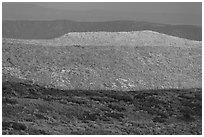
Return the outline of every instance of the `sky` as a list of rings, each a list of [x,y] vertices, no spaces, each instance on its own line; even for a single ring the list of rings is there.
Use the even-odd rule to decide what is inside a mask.
[[[188,2],[184,3],[170,2],[143,2],[145,3],[139,2],[94,2],[70,2],[66,3],[62,2],[60,3],[54,2],[52,3],[36,3],[36,5],[49,8],[61,9],[68,10],[66,9],[73,10],[103,10],[116,11],[135,12],[145,12],[143,11],[150,12],[166,12],[173,13],[177,12],[178,13],[182,12],[187,14],[190,13],[201,13],[202,11],[202,7],[201,3],[193,3]]]
[[[174,2],[143,2],[145,3],[139,2],[94,2],[69,2],[65,3],[59,2],[60,3],[55,2],[33,3],[34,2],[28,4],[28,3],[24,4],[20,3],[3,3],[3,19],[6,18],[12,19],[13,18],[18,19],[22,19],[25,15],[26,19],[30,17],[34,19],[42,18],[47,19],[58,19],[57,15],[60,15],[60,19],[65,19],[85,21],[89,20],[98,21],[105,21],[113,19],[120,20],[129,19],[127,20],[147,21],[161,23],[192,25],[202,25],[202,3],[196,2],[195,3],[191,2],[180,2],[182,3]],[[39,7],[43,8],[36,11],[36,16],[34,9],[30,10],[35,13],[29,13],[28,8],[31,4],[34,8],[38,9]],[[44,13],[52,9],[53,16]],[[9,7],[9,6],[13,8],[7,8],[7,11],[5,7]],[[54,11],[59,14],[55,15]],[[38,11],[42,11],[42,14],[38,12]],[[64,14],[67,10],[67,15]],[[43,13],[45,17],[42,17]],[[20,7],[20,12],[19,10]]]

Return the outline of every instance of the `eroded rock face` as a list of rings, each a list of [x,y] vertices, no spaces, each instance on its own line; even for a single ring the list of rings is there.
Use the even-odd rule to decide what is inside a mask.
[[[3,39],[3,73],[24,79],[27,79],[37,83],[40,83],[49,87],[54,87],[66,89],[100,89],[129,90],[152,89],[175,88],[183,88],[202,87],[202,51],[201,42],[197,41],[191,41],[149,31],[144,31],[140,32],[115,32],[111,33],[105,32],[70,33],[59,38],[51,40],[19,40]],[[70,46],[72,45],[79,45],[77,46]]]

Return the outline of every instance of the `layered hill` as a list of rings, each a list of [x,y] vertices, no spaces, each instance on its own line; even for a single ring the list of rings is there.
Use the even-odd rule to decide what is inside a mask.
[[[99,31],[114,32],[138,31],[146,30],[150,30],[178,37],[183,38],[200,41],[202,40],[202,28],[198,26],[184,25],[174,25],[162,24],[146,22],[126,21],[118,21],[96,22],[79,22],[66,20],[46,21],[19,21],[21,20],[13,21],[8,21],[4,20],[2,23],[2,34],[4,38],[26,39],[50,39],[54,38],[59,37],[67,33],[74,32],[95,32]]]
[[[144,31],[140,32],[98,32],[76,33],[70,33],[58,38],[50,40],[25,40],[3,39],[3,74],[8,74],[19,78],[24,79],[50,87],[65,89],[92,89],[121,90],[161,89],[178,88],[187,88],[202,87],[202,51],[201,42],[178,38],[150,31]]]

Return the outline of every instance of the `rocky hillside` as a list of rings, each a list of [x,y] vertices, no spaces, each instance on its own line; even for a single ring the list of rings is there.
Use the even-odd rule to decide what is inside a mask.
[[[8,74],[37,83],[51,87],[66,89],[97,89],[120,90],[160,89],[179,88],[186,88],[201,87],[202,79],[202,57],[201,42],[177,38],[153,32],[146,31],[142,32],[133,32],[123,33],[119,32],[111,33],[102,32],[94,33],[75,33],[67,34],[62,37],[51,40],[35,40],[31,41],[17,40],[3,39],[3,73]]]
[[[74,32],[96,32],[100,31],[113,32],[139,31],[146,30],[150,30],[178,37],[194,40],[201,41],[202,39],[202,29],[200,26],[182,25],[174,25],[162,24],[146,22],[126,21],[118,21],[96,22],[80,22],[65,20],[58,20],[54,21],[3,21],[2,24],[2,34],[4,38],[26,39],[50,39],[54,38],[59,37],[67,33]]]
[[[185,134],[198,135],[202,135],[202,47],[200,41],[194,41],[175,37],[150,31],[143,31],[139,32],[97,32],[69,33],[55,39],[47,40],[3,39],[2,50],[2,134],[27,135],[57,135],[61,134],[66,135],[70,134],[75,135],[111,135],[115,134],[120,135],[162,135],[166,134],[171,135]]]

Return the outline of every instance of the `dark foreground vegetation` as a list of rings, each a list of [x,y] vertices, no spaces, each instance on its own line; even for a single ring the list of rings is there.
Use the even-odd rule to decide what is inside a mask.
[[[5,38],[26,39],[50,39],[55,38],[70,32],[90,32],[105,31],[110,32],[131,31],[135,31],[150,30],[178,37],[194,40],[201,41],[202,39],[202,27],[198,26],[186,25],[175,25],[161,24],[148,22],[126,21],[118,21],[96,22],[79,22],[67,20],[44,21],[28,21],[22,20],[24,21],[3,21],[2,24],[2,36]]]
[[[202,134],[202,89],[167,89],[155,90],[133,91],[126,92],[116,91],[98,90],[92,91],[49,89],[42,86],[33,84],[27,81],[19,81],[14,79],[8,80],[3,79],[2,102],[2,130],[3,134],[44,134],[42,135],[51,134],[75,134],[79,135],[84,134],[135,134],[139,135],[148,134]]]

